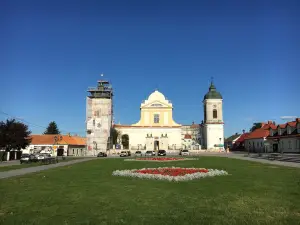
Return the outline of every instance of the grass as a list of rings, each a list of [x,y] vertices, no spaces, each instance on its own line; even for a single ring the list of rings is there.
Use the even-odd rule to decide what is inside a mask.
[[[1,180],[0,185],[0,224],[56,224],[102,224],[157,225],[226,224],[230,225],[253,224],[261,225],[266,224],[274,225],[281,224],[299,224],[300,218],[300,169],[283,167],[233,159],[217,157],[201,157],[199,160],[161,163],[151,162],[126,162],[121,159],[100,159],[53,169],[21,177]],[[177,183],[171,183],[167,181],[141,180],[136,178],[116,177],[111,176],[113,171],[119,169],[128,169],[160,166],[201,167],[221,169],[228,171],[231,175]]]
[[[35,162],[37,163],[25,163],[17,165],[4,166],[0,166],[0,172],[3,172],[13,170],[24,168],[33,167],[44,165],[46,165],[39,162]],[[74,160],[79,159],[83,159],[79,157],[72,157],[68,158],[68,156],[65,160],[59,159],[59,163],[61,162],[65,162]]]

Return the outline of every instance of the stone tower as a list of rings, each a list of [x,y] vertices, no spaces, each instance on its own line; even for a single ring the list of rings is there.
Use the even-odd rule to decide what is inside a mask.
[[[216,89],[212,81],[209,88],[209,89],[203,100],[204,109],[204,113],[203,136],[203,147],[206,149],[224,149],[224,130],[223,113],[223,109],[222,105],[223,99],[221,95]]]
[[[113,115],[113,90],[109,82],[104,80],[99,80],[97,88],[89,88],[88,91],[91,95],[87,96],[86,115],[86,123],[87,139],[87,143],[86,156],[96,156],[100,152],[105,152],[110,149],[111,145],[110,131],[112,126],[113,120],[112,121]]]

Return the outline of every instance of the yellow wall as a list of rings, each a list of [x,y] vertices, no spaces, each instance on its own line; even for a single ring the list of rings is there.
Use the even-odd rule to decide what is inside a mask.
[[[141,126],[176,126],[180,125],[178,124],[173,121],[172,112],[172,108],[166,108],[168,107],[164,108],[142,108],[141,111],[141,117],[140,121],[136,124],[133,124],[134,127],[134,125]],[[159,123],[154,123],[154,116],[155,114],[159,114]],[[165,118],[165,113],[167,113],[167,115]],[[147,118],[148,116],[148,122],[147,120],[146,116]]]

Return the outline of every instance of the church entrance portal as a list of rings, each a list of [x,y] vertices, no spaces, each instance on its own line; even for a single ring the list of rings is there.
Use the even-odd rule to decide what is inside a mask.
[[[157,151],[159,150],[159,141],[154,141],[154,150]]]

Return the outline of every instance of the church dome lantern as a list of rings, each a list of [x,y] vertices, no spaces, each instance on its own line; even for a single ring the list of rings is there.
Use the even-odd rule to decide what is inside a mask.
[[[217,91],[215,86],[212,81],[211,84],[209,88],[209,90],[206,95],[205,95],[203,100],[212,99],[223,99],[221,94],[219,94],[221,93]]]

